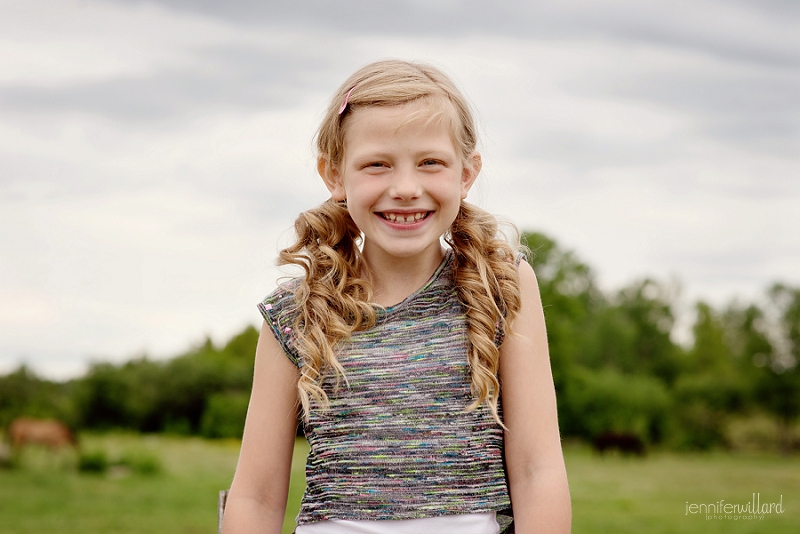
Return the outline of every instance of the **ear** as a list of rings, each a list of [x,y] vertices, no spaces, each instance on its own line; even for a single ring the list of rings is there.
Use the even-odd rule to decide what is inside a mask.
[[[478,176],[482,167],[482,160],[480,154],[477,152],[473,152],[467,159],[464,164],[462,175],[461,188],[461,198],[462,200],[466,199],[468,193]]]
[[[341,201],[346,199],[346,194],[341,175],[338,170],[337,166],[331,164],[329,159],[320,157],[317,162],[317,169],[319,174],[322,178],[326,186],[329,190],[334,201]]]

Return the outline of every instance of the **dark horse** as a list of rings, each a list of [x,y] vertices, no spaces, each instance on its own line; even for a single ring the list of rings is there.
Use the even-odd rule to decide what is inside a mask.
[[[618,433],[611,431],[607,431],[600,434],[593,440],[593,448],[601,454],[610,449],[616,449],[625,454],[635,454],[642,457],[645,453],[644,444],[640,438],[634,434],[624,433]]]

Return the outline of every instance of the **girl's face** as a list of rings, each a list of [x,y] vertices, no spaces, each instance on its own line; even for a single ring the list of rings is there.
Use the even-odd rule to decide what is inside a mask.
[[[465,199],[480,170],[481,158],[476,152],[465,162],[454,144],[444,121],[436,121],[426,124],[426,103],[418,101],[403,105],[387,107],[377,106],[355,109],[348,119],[344,137],[344,154],[339,166],[329,166],[325,160],[320,160],[319,169],[335,200],[346,200],[350,215],[364,235],[363,255],[368,262],[375,260],[418,259],[425,262],[441,257],[440,237],[448,230],[458,213],[461,200]],[[406,121],[410,113],[418,113],[421,117]]]

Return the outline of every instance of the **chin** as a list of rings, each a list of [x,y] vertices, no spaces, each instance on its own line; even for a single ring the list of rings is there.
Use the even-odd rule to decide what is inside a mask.
[[[383,252],[387,255],[401,259],[414,258],[412,257],[423,255],[427,253],[432,249],[439,251],[441,246],[439,241],[435,241],[437,242],[425,245],[402,247],[380,247]]]

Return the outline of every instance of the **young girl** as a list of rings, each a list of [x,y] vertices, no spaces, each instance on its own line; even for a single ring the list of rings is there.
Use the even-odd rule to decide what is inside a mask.
[[[254,382],[237,470],[229,494],[224,520],[224,533],[280,533],[286,505],[297,412],[300,404],[310,451],[306,466],[307,487],[297,521],[296,534],[376,533],[498,534],[500,513],[512,513],[516,533],[569,532],[571,517],[568,487],[557,425],[556,404],[542,308],[534,273],[513,246],[499,236],[496,218],[464,201],[482,168],[472,116],[462,95],[442,72],[429,66],[385,60],[364,67],[349,78],[335,95],[317,134],[318,169],[332,199],[300,215],[295,224],[298,242],[280,253],[279,264],[301,265],[306,274],[281,286],[259,305],[264,320],[256,356]]]

